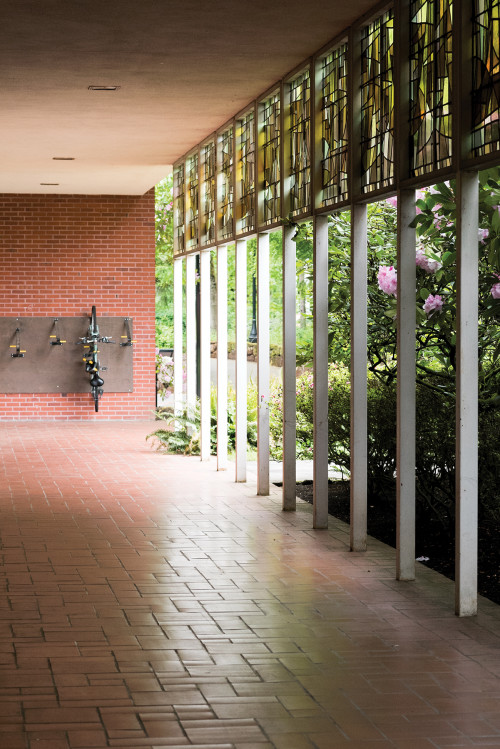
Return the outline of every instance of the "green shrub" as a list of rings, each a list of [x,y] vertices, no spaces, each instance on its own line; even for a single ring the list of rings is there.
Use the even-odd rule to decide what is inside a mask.
[[[416,392],[416,491],[417,513],[432,514],[444,524],[452,524],[454,520],[455,490],[455,401],[448,393],[429,388],[427,382],[417,383]],[[368,493],[371,501],[393,501],[396,485],[396,383],[385,384],[369,372],[368,377]],[[330,364],[328,376],[329,396],[329,461],[349,475],[350,463],[350,372],[345,366]],[[480,511],[483,516],[499,517],[500,513],[498,502],[498,486],[500,475],[500,448],[498,437],[500,430],[500,413],[496,409],[482,410],[479,416],[479,439]],[[311,458],[313,454],[313,401],[314,387],[312,373],[306,373],[297,379],[297,458]],[[282,460],[282,385],[274,382],[271,392],[270,426],[271,434],[271,457],[276,460]]]
[[[247,439],[248,447],[255,449],[257,446],[257,388],[253,381],[249,381],[247,388]],[[227,418],[228,440],[228,452],[231,453],[236,449],[236,394],[234,389],[229,383],[227,391]],[[217,455],[217,388],[211,387],[211,454]]]
[[[156,443],[156,449],[161,452],[181,454],[200,454],[199,433],[200,423],[199,404],[197,403],[194,409],[184,409],[175,415],[173,407],[164,407],[156,409],[156,418],[164,422],[162,426],[146,436],[146,440],[153,439]]]

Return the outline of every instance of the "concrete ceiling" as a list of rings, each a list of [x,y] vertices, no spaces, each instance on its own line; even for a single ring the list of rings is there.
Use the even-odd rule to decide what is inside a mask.
[[[0,193],[142,194],[167,174],[172,163],[302,61],[350,25],[373,5],[373,0],[224,0],[215,3],[187,0],[2,0],[2,22],[0,26]],[[120,85],[118,91],[89,91],[91,85]],[[54,161],[54,157],[73,157],[73,161]]]

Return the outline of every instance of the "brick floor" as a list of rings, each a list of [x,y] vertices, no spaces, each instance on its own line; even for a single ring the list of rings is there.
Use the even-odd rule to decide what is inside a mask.
[[[144,442],[152,423],[3,423],[0,433],[0,749],[123,749],[193,747],[200,749],[444,749],[455,747],[500,748],[500,607],[481,599],[479,617],[460,620],[453,615],[453,584],[422,566],[414,584],[394,581],[394,551],[374,540],[365,555],[348,552],[346,526],[334,520],[329,531],[311,531],[311,507],[299,501],[297,513],[282,513],[278,490],[269,498],[256,498],[254,485],[233,484],[231,473],[217,473],[213,462],[155,454]]]

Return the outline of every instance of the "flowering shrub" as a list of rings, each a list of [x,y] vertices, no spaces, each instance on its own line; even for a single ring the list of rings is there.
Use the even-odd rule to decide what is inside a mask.
[[[417,215],[414,222],[418,241],[415,259],[417,270],[416,306],[417,410],[417,496],[421,504],[442,517],[453,514],[454,494],[454,456],[456,345],[456,199],[454,183],[441,183],[417,193]],[[396,346],[396,213],[397,199],[391,199],[368,205],[368,272],[369,452],[369,494],[380,496],[384,485],[395,480],[395,384],[397,373]],[[479,422],[480,499],[482,511],[499,512],[500,459],[498,434],[500,427],[500,345],[498,331],[500,316],[500,170],[496,168],[480,173],[479,200]],[[349,309],[350,299],[349,276],[350,218],[346,211],[331,216],[330,235],[330,359],[349,364]]]
[[[430,258],[426,253],[424,248],[420,246],[417,248],[416,255],[416,265],[424,270],[426,273],[431,274],[436,272],[443,266],[439,260]]]
[[[397,296],[397,274],[393,266],[381,266],[379,269],[377,278],[379,287],[385,294]]]
[[[424,312],[429,316],[435,312],[440,312],[443,306],[443,301],[441,295],[433,295],[429,294],[423,306]]]
[[[173,384],[173,360],[171,357],[162,355],[158,349],[156,349],[156,385],[158,394],[165,394],[171,391]]]

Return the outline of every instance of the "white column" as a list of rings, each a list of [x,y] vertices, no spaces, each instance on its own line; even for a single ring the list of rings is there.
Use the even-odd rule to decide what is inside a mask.
[[[283,398],[283,493],[282,504],[283,510],[296,510],[296,505],[296,245],[292,238],[295,232],[294,227],[285,226],[283,230]]]
[[[228,449],[227,428],[227,309],[227,246],[220,246],[217,250],[217,470],[227,470],[227,453]]]
[[[257,237],[257,357],[257,387],[258,393],[257,414],[258,436],[257,459],[257,495],[269,495],[269,406],[270,384],[270,339],[269,332],[270,310],[270,276],[269,233],[259,233]]]
[[[351,485],[350,546],[352,551],[365,551],[367,530],[367,360],[367,206],[355,204],[351,211],[351,430],[350,440],[351,462]]]
[[[416,350],[415,340],[416,318],[416,265],[415,261],[416,243],[416,231],[409,226],[415,215],[415,190],[403,190],[398,193],[398,243],[397,266],[398,281],[397,296],[397,463],[396,564],[396,575],[399,580],[415,580],[415,386]]]
[[[193,410],[195,406],[196,400],[196,321],[196,254],[191,254],[186,257],[186,402],[188,409]]]
[[[313,528],[328,528],[328,362],[328,221],[328,216],[322,215],[314,218],[313,265],[314,283],[313,287],[314,309],[313,319],[314,331],[314,445],[313,488]]]
[[[174,259],[173,287],[174,323],[174,370],[173,374],[174,396],[174,410],[176,414],[182,411],[183,405],[183,313],[182,298],[183,300],[182,279],[182,272],[183,262],[182,258]]]
[[[208,460],[210,456],[210,436],[211,418],[210,395],[211,384],[210,333],[210,250],[202,250],[200,254],[200,446],[201,460]]]
[[[236,259],[235,265],[236,287],[235,291],[236,301],[236,384],[236,459],[235,482],[246,482],[247,423],[247,285],[247,240],[237,240],[235,249]]]
[[[478,499],[478,223],[479,213],[478,174],[471,172],[461,172],[457,178],[457,333],[456,448],[456,549],[455,572],[455,611],[458,616],[468,616],[477,614]]]

